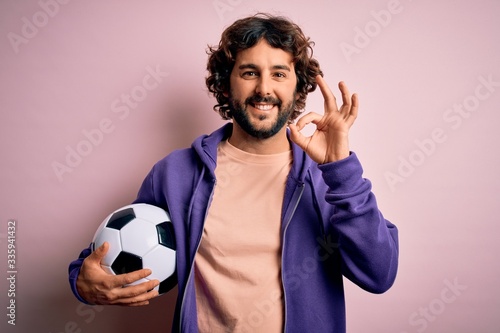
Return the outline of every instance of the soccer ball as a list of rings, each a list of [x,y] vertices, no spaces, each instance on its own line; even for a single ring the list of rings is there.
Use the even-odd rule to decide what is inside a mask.
[[[160,208],[149,204],[133,204],[121,208],[110,214],[99,226],[94,236],[91,246],[93,252],[105,242],[109,242],[109,250],[101,262],[101,267],[107,272],[114,275],[127,273],[144,268],[150,268],[153,274],[131,284],[136,284],[150,280],[156,279],[161,282],[155,289],[162,295],[174,287],[176,283],[176,247],[173,226],[167,212]]]

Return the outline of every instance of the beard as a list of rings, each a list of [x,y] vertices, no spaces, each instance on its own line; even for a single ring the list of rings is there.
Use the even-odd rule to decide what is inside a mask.
[[[291,102],[284,106],[280,99],[269,97],[263,97],[258,95],[254,95],[247,98],[244,103],[239,100],[233,98],[231,93],[229,97],[229,107],[233,120],[248,134],[259,139],[266,139],[272,137],[282,129],[288,122],[295,109],[295,92],[291,101]],[[278,107],[278,111],[275,121],[268,127],[258,128],[252,123],[246,107],[250,104],[254,104],[256,103],[266,103],[275,105]],[[268,119],[271,115],[262,115],[258,118],[260,122]]]

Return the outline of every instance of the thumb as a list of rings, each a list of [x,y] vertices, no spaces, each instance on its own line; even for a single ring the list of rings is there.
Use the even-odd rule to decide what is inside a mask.
[[[306,139],[304,135],[298,129],[296,124],[289,124],[290,134],[290,140],[296,144],[303,149],[304,149],[305,141]]]
[[[290,125],[289,123],[290,135],[290,139],[294,142],[296,143],[297,139],[301,133],[299,131],[297,128],[296,124],[292,123]]]
[[[107,242],[105,242],[95,250],[91,255],[92,257],[93,255],[93,259],[99,263],[101,262],[101,261],[107,253],[109,249],[109,243]]]

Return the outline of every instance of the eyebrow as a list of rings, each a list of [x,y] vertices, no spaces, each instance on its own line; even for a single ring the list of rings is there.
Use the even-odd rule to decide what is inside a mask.
[[[246,64],[243,64],[238,67],[238,69],[259,69],[259,67],[257,65],[250,63]],[[271,68],[275,70],[282,70],[291,71],[291,69],[289,66],[285,65],[275,65],[271,67]]]

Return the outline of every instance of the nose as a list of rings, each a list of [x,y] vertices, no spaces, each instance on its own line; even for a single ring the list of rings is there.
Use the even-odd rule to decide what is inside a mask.
[[[257,95],[266,96],[271,95],[272,86],[272,82],[270,82],[270,79],[264,76],[261,76],[258,81],[256,87],[255,91]]]

